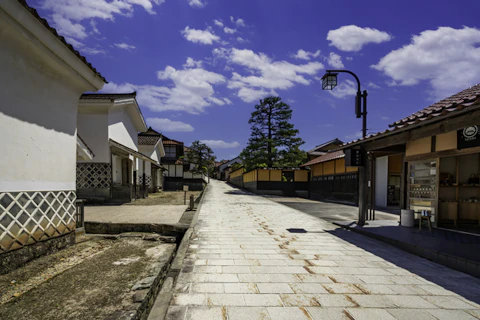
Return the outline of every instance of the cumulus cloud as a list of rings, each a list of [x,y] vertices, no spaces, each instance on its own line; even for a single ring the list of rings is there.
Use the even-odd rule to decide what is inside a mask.
[[[239,18],[237,19],[236,19],[232,16],[230,16],[230,21],[236,25],[236,26],[241,27],[245,27],[246,25],[244,19]]]
[[[213,20],[215,25],[219,27],[224,27],[224,25],[220,20],[214,19],[216,20]]]
[[[334,30],[330,30],[327,35],[327,40],[331,41],[330,46],[334,46],[338,49],[342,51],[360,51],[365,44],[372,43],[380,43],[391,40],[392,36],[386,32],[371,28],[362,28],[355,25],[350,25],[346,26],[343,26],[338,29]]]
[[[219,41],[220,37],[214,34],[209,30],[204,30],[190,29],[188,25],[182,32],[182,36],[183,35],[185,39],[194,43],[208,44],[209,45],[213,44],[213,42]]]
[[[331,67],[339,69],[342,68],[344,68],[344,65],[342,61],[342,57],[339,55],[333,52],[331,52],[327,58],[327,62]]]
[[[136,47],[132,45],[129,45],[125,43],[115,43],[114,46],[118,48],[130,51],[136,49]]]
[[[201,60],[197,61],[190,57],[188,57],[185,64],[182,66],[185,68],[190,68],[194,67],[201,68],[203,64],[203,62]]]
[[[343,81],[336,87],[332,90],[327,91],[331,94],[331,95],[337,98],[345,98],[348,96],[355,96],[357,92],[358,88],[356,83],[351,80],[347,79],[347,80]]]
[[[170,86],[140,85],[128,83],[116,84],[112,82],[105,85],[101,92],[128,92],[137,91],[137,100],[140,106],[149,108],[150,110],[158,112],[165,111],[184,111],[193,114],[198,114],[204,112],[207,107],[231,104],[231,101],[223,97],[217,96],[213,86],[225,83],[226,79],[223,75],[208,71],[198,67],[178,70],[171,66],[167,66],[165,69],[157,72],[158,79],[162,81],[167,82]]]
[[[296,54],[293,54],[292,56],[297,59],[310,60],[312,56],[314,58],[315,58],[319,56],[321,52],[322,51],[318,50],[315,52],[309,52],[302,49],[299,49]]]
[[[236,141],[230,142],[226,142],[222,140],[200,140],[200,142],[205,144],[210,147],[214,149],[219,148],[236,148],[240,146],[240,144]]]
[[[148,125],[161,132],[190,132],[194,131],[194,128],[189,124],[179,121],[173,121],[169,119],[163,118],[147,118],[146,121]]]
[[[100,34],[100,32],[97,27],[96,24],[97,23],[93,20],[91,20],[90,23],[90,25],[92,29],[92,33],[99,34]]]
[[[206,5],[206,1],[198,0],[188,0],[189,5],[192,7],[202,8]]]
[[[391,86],[399,85],[406,86],[416,85],[422,81],[428,81],[433,89],[434,98],[441,99],[464,89],[480,81],[480,29],[465,27],[461,29],[456,29],[449,27],[441,27],[436,30],[426,30],[412,37],[411,43],[389,53],[380,60],[373,68],[381,71],[392,79],[387,84]]]
[[[237,30],[235,29],[230,28],[226,27],[225,26],[224,31],[225,33],[229,34],[233,34],[237,32]]]
[[[247,39],[245,39],[241,37],[237,37],[237,38],[236,40],[240,43],[247,43],[250,41]]]
[[[132,16],[136,6],[140,6],[150,14],[156,14],[152,6],[162,4],[165,0],[118,0],[114,1],[100,0],[45,0],[42,4],[42,9],[47,10],[52,12],[51,17],[54,26],[61,35],[83,40],[87,35],[83,21],[88,20],[93,33],[98,33],[94,19],[114,21],[116,15],[125,16]]]
[[[105,54],[106,52],[106,51],[102,49],[98,49],[94,48],[85,47],[81,50],[84,52],[88,54],[94,55],[101,54]]]
[[[245,49],[241,50],[234,48],[228,52],[230,53],[225,55],[229,63],[245,67],[249,75],[244,76],[236,72],[232,72],[232,77],[228,84],[228,88],[233,89],[238,89],[238,96],[243,100],[247,102],[251,102],[272,93],[276,89],[287,89],[292,87],[296,84],[310,85],[310,80],[305,76],[312,76],[325,67],[319,62],[310,62],[306,64],[300,65],[293,64],[286,61],[274,61],[263,53],[256,53],[251,50]]]
[[[348,56],[344,58],[348,61],[352,61],[353,59],[353,57]]]

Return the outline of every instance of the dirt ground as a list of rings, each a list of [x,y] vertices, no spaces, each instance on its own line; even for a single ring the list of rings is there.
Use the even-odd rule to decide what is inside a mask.
[[[178,223],[187,208],[185,205],[147,205],[141,206],[120,205],[116,206],[85,206],[85,222],[92,222],[115,223],[125,223],[132,224],[141,223],[148,224],[152,223],[157,224],[174,224]]]
[[[8,274],[0,276],[0,316],[1,320],[20,319],[49,319],[53,320],[68,319],[103,319],[117,310],[130,310],[134,307],[132,298],[134,293],[131,289],[134,284],[144,278],[152,275],[153,264],[172,254],[176,245],[153,241],[147,241],[137,237],[122,238],[117,240],[109,240],[97,237],[86,237],[85,241],[51,255],[40,258]]]
[[[162,191],[157,193],[150,193],[147,198],[137,200],[133,202],[125,204],[126,205],[144,206],[155,205],[184,205],[184,191]],[[187,206],[189,202],[190,195],[194,195],[195,199],[200,195],[201,191],[188,191],[187,194]]]

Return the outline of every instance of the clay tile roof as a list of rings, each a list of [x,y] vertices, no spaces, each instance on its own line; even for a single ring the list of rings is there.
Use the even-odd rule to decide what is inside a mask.
[[[337,159],[342,158],[345,156],[344,152],[341,150],[337,151],[331,152],[316,158],[304,164],[300,165],[300,167],[308,166],[333,160]]]
[[[384,131],[368,135],[367,137],[348,142],[342,146],[346,146],[374,138],[378,138],[383,135],[421,123],[435,118],[441,119],[442,118],[448,118],[454,116],[456,112],[460,111],[469,106],[480,103],[480,84],[475,85],[425,108],[388,126],[391,128]]]
[[[92,64],[87,61],[85,57],[80,54],[79,51],[75,50],[71,44],[67,43],[64,37],[59,35],[55,28],[52,28],[49,24],[46,19],[41,18],[36,9],[32,8],[27,4],[26,0],[16,0],[21,4],[51,32],[54,35],[71,51],[88,67],[99,77],[106,83],[108,82],[92,65]]]
[[[149,127],[147,131],[145,132],[140,132],[138,135],[138,141],[139,145],[156,145],[158,141],[162,138],[162,135],[156,131]]]
[[[162,139],[163,145],[182,145],[185,143],[175,140],[171,139],[165,136],[163,136],[163,141]]]

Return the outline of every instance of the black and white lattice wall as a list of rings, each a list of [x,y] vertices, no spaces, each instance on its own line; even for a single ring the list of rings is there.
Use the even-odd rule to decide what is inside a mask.
[[[11,251],[37,242],[47,240],[74,231],[76,223],[75,216],[75,205],[76,195],[74,191],[49,191],[35,192],[0,192],[0,253]]]
[[[108,163],[77,163],[76,182],[77,189],[85,189],[106,188],[110,188],[111,184],[112,177],[111,172],[111,165]]]

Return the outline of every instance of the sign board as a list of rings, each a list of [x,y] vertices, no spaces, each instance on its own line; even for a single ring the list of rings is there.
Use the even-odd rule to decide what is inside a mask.
[[[183,191],[185,191],[185,192],[189,191],[189,186],[188,185],[184,185],[183,187]]]
[[[477,126],[471,126],[457,131],[457,149],[462,149],[476,147],[480,146],[480,126],[476,125]]]
[[[345,155],[345,166],[348,167],[362,167],[363,165],[363,159],[362,154],[360,149],[347,149],[344,151]]]

